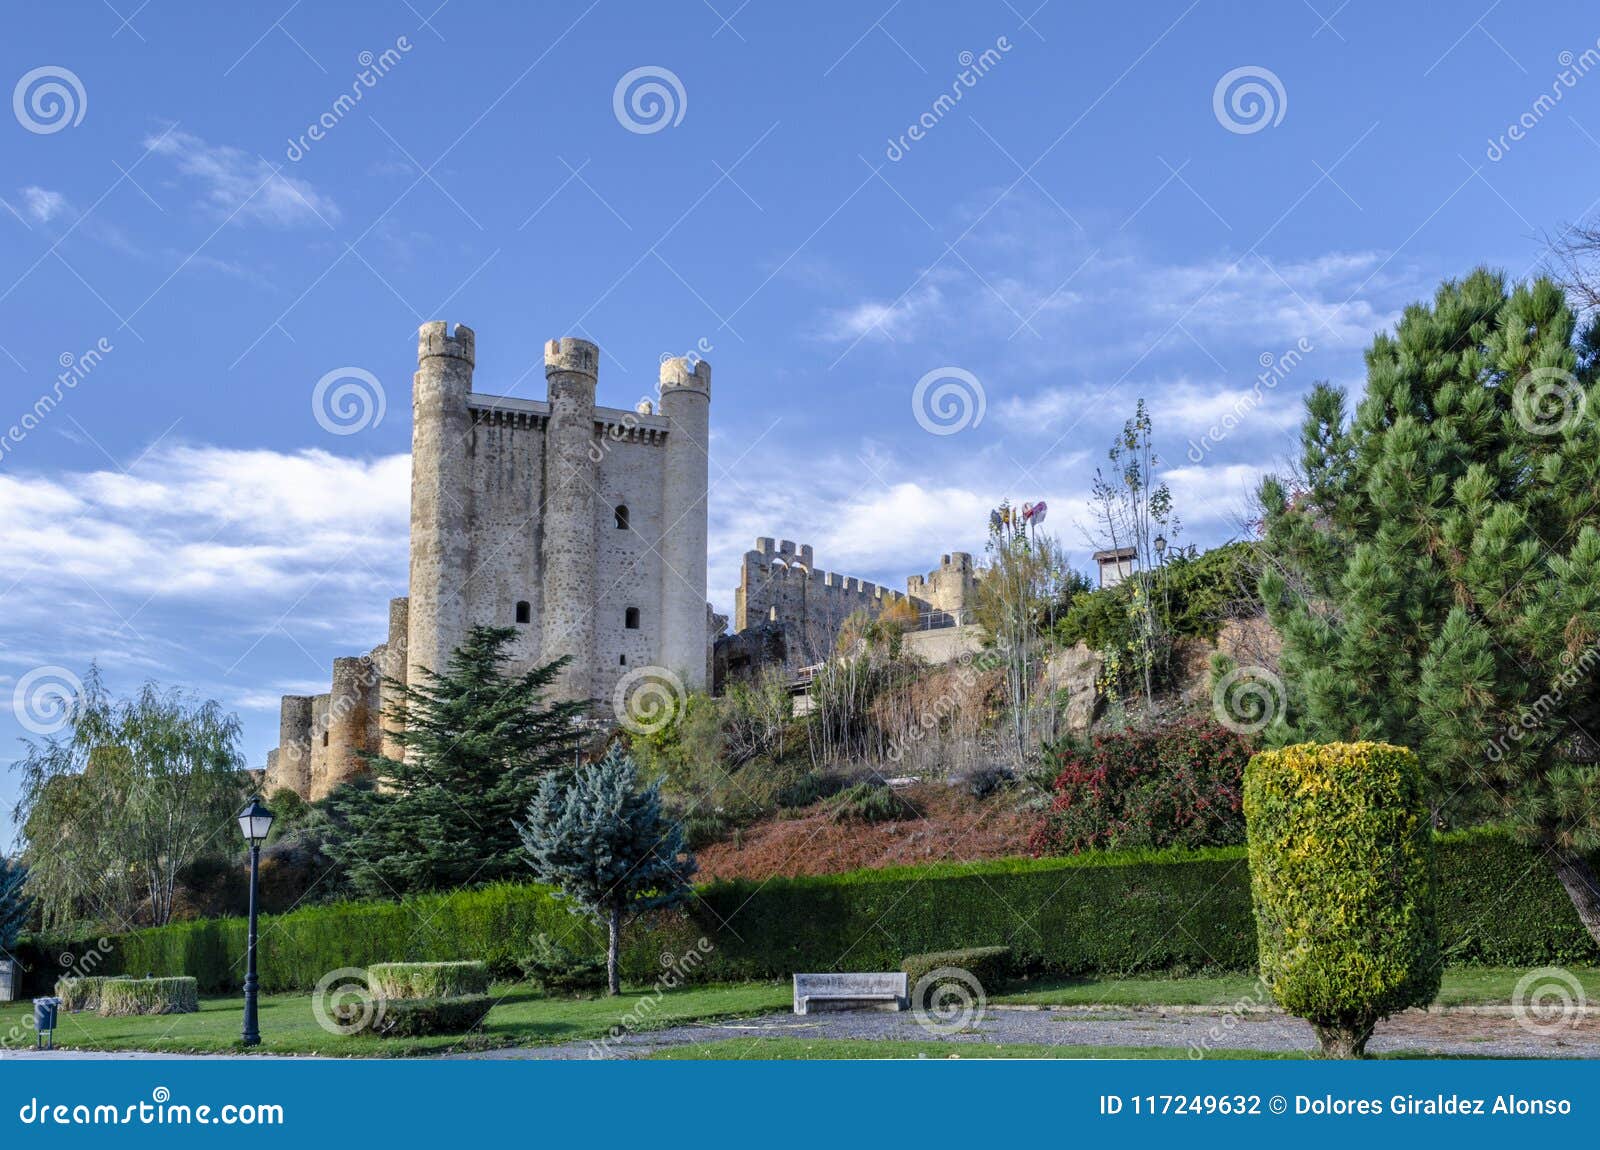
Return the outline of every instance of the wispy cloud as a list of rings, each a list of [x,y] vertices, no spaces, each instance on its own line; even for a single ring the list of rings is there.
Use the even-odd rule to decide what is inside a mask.
[[[62,193],[34,185],[30,185],[19,190],[24,210],[36,222],[46,224],[61,216],[69,210],[67,199]]]
[[[243,225],[252,223],[284,229],[308,226],[332,227],[341,217],[335,201],[302,179],[283,174],[278,165],[229,145],[214,145],[193,134],[178,129],[148,136],[144,143],[152,153],[171,159],[180,174],[198,185],[201,204],[217,216]]]

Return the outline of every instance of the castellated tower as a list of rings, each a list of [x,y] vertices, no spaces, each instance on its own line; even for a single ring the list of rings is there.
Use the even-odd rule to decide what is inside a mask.
[[[664,530],[662,545],[662,664],[677,673],[687,675],[692,687],[703,688],[706,659],[706,585],[709,410],[711,366],[707,361],[676,358],[663,361],[659,376],[662,413],[673,428],[667,439],[662,491]]]
[[[565,655],[570,661],[554,689],[556,697],[589,703],[598,719],[614,720],[614,693],[626,677],[677,675],[689,690],[706,687],[711,640],[705,599],[710,365],[704,361],[663,360],[659,403],[645,396],[620,409],[596,405],[600,352],[593,342],[567,336],[544,345],[547,399],[501,396],[474,390],[476,340],[471,328],[433,321],[420,327],[413,399],[409,596],[389,602],[387,640],[364,656],[337,659],[325,694],[283,698],[279,749],[269,757],[266,791],[287,787],[313,800],[368,770],[362,751],[399,757],[401,729],[392,711],[402,684],[420,682],[421,669],[442,670],[471,627],[482,624],[512,629],[507,672],[517,675]]]
[[[556,683],[560,695],[574,699],[591,698],[595,669],[596,502],[595,407],[599,352],[597,345],[574,337],[548,341],[544,353],[549,410],[544,457],[542,660],[549,661],[565,656],[569,661]]]

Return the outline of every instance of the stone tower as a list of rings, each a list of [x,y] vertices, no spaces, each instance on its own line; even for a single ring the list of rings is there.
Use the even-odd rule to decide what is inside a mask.
[[[662,488],[663,503],[661,665],[678,674],[703,679],[706,656],[706,584],[709,409],[711,365],[702,359],[671,358],[662,363],[659,376],[661,411],[672,427],[667,439]]]
[[[595,641],[596,523],[596,462],[592,454],[599,351],[595,343],[571,337],[549,340],[544,351],[549,410],[544,457],[542,660],[570,659],[556,684],[562,697],[584,700],[593,696]]]
[[[446,322],[429,322],[419,329],[418,366],[413,383],[413,421],[408,662],[407,682],[420,682],[419,667],[443,672],[450,654],[467,630],[466,588],[469,554],[467,502],[472,425],[468,405],[475,360],[475,336],[471,328],[457,324],[453,334]]]

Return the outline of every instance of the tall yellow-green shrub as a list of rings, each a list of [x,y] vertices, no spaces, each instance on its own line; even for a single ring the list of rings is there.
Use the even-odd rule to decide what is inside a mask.
[[[1410,749],[1381,743],[1307,744],[1257,753],[1245,769],[1244,801],[1253,905],[1256,920],[1261,973],[1282,1009],[1311,1021],[1326,1057],[1362,1057],[1376,1022],[1401,1009],[1429,1004],[1438,991],[1441,972],[1431,828],[1420,766]]]

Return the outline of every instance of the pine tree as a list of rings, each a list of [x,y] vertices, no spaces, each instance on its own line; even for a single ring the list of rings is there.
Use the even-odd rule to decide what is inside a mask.
[[[1342,391],[1320,384],[1308,399],[1298,480],[1269,478],[1260,490],[1269,563],[1261,585],[1270,616],[1282,635],[1290,706],[1275,734],[1283,740],[1380,740],[1415,748],[1429,772],[1434,819],[1441,824],[1487,818],[1509,821],[1550,860],[1591,935],[1600,941],[1600,884],[1586,858],[1600,842],[1600,456],[1600,410],[1587,409],[1600,338],[1593,327],[1582,334],[1561,290],[1546,279],[1508,289],[1503,276],[1481,269],[1461,282],[1445,282],[1431,304],[1408,307],[1393,335],[1379,334],[1367,354],[1367,391],[1351,418]]]
[[[421,683],[388,682],[402,692],[389,715],[404,725],[394,738],[406,751],[402,760],[367,753],[376,785],[345,786],[329,798],[335,835],[329,852],[348,868],[351,883],[364,895],[390,897],[512,878],[523,872],[513,820],[525,811],[545,774],[572,765],[578,745],[581,704],[544,701],[562,663],[554,662],[516,676],[503,670],[515,629],[478,626],[452,654],[445,672],[424,671]]]
[[[620,994],[619,960],[621,931],[625,922],[645,910],[675,905],[689,896],[689,882],[698,866],[685,846],[683,826],[663,813],[659,780],[640,791],[637,765],[615,744],[599,762],[577,770],[568,778],[546,777],[527,808],[526,821],[518,826],[526,857],[538,880],[555,887],[575,910],[606,926],[608,933],[608,984],[611,995]]]
[[[0,856],[0,959],[9,958],[30,912],[32,901],[23,891],[28,871],[22,864]]]

